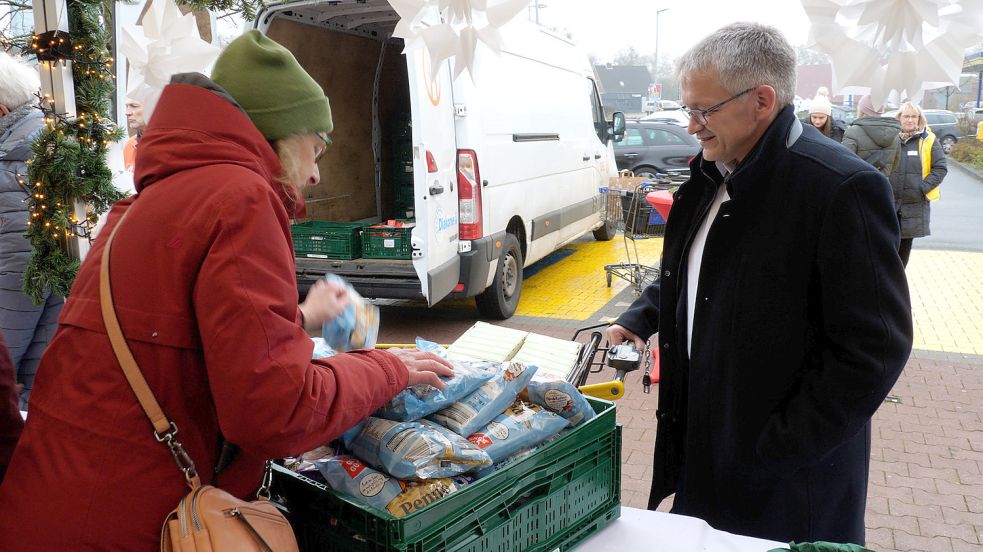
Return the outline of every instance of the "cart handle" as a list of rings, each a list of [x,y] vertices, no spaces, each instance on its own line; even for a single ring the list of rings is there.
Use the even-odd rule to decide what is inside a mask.
[[[584,385],[578,388],[582,394],[591,396],[597,398],[613,401],[621,398],[624,394],[624,383],[620,380],[616,379],[610,381],[599,383]]]

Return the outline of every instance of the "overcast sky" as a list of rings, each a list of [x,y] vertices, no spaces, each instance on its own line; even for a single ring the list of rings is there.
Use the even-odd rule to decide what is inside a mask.
[[[601,61],[610,61],[620,51],[633,45],[640,54],[652,55],[656,48],[656,10],[669,8],[659,15],[659,57],[671,60],[679,56],[709,33],[726,24],[738,21],[757,21],[775,26],[782,31],[793,46],[805,45],[808,37],[809,21],[800,2],[795,0],[542,0],[538,18],[542,24],[571,32],[576,40],[588,53],[592,53]]]

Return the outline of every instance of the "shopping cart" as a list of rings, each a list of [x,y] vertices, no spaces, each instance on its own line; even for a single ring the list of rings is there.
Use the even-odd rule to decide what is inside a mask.
[[[613,319],[606,322],[581,328],[574,333],[571,341],[576,341],[583,332],[591,331],[588,341],[584,343],[574,370],[568,380],[579,388],[583,394],[614,401],[624,395],[624,380],[628,374],[640,369],[644,370],[642,379],[643,391],[649,393],[651,384],[658,381],[658,377],[652,378],[653,356],[648,344],[644,350],[639,351],[629,344],[610,344],[602,346],[603,335],[601,329],[607,327],[615,321]],[[615,370],[614,379],[591,384],[586,383],[589,375],[603,372],[607,368]]]
[[[611,287],[614,276],[627,281],[633,288],[635,294],[639,295],[646,286],[656,281],[659,273],[659,267],[646,265],[642,263],[638,253],[637,240],[664,236],[665,220],[659,213],[646,199],[647,194],[659,190],[669,190],[675,187],[676,183],[670,176],[659,174],[654,181],[646,181],[629,190],[617,189],[607,189],[604,195],[606,199],[605,214],[609,217],[619,217],[623,230],[623,240],[628,262],[606,265],[605,269],[607,286]]]

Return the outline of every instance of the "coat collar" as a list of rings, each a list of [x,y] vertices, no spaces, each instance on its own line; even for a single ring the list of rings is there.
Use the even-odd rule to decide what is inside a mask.
[[[751,192],[753,187],[768,177],[775,167],[774,162],[776,155],[788,150],[799,138],[803,131],[803,126],[795,116],[792,106],[787,106],[781,110],[776,118],[748,154],[732,172],[724,176],[715,163],[704,159],[702,151],[691,163],[691,173],[702,174],[716,184],[726,182],[728,193],[733,200]]]

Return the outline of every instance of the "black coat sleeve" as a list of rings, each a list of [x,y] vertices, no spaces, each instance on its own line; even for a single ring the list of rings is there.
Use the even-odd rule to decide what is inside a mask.
[[[855,175],[837,187],[825,209],[816,256],[817,287],[812,299],[810,322],[816,333],[816,366],[803,370],[798,382],[765,424],[757,444],[758,455],[765,464],[786,475],[821,461],[822,457],[853,436],[866,425],[898,378],[909,356],[912,343],[912,318],[906,276],[898,255],[899,229],[890,187],[885,177],[875,171],[864,171]]]
[[[659,330],[659,306],[661,281],[657,281],[645,288],[641,296],[633,302],[631,306],[617,319],[616,323],[626,328],[640,337],[647,340]]]

